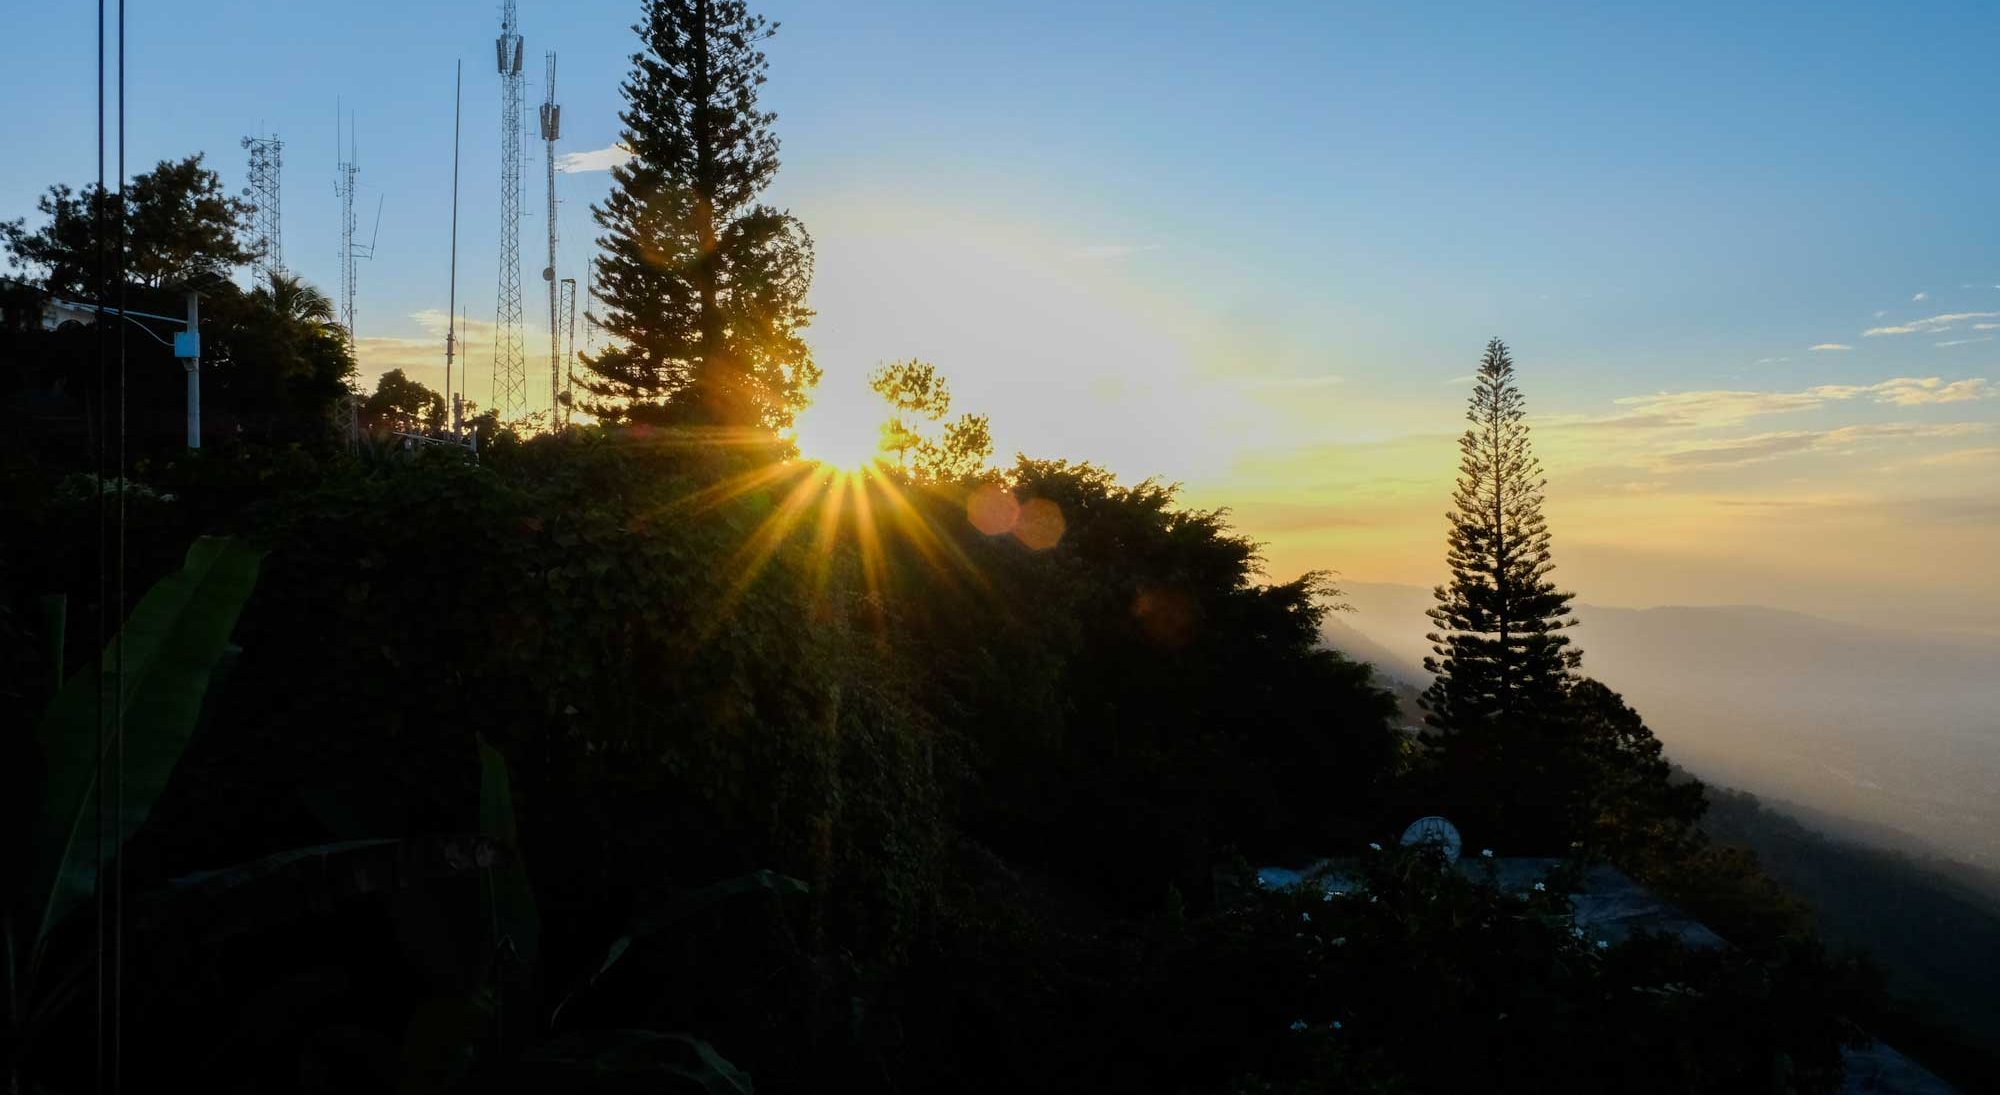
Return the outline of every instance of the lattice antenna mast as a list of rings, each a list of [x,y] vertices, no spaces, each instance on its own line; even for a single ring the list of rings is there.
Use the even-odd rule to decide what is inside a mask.
[[[551,424],[561,420],[560,406],[563,389],[561,362],[561,333],[556,266],[558,231],[556,180],[556,142],[560,134],[560,107],[556,102],[556,53],[550,52],[545,55],[545,100],[540,109],[540,132],[545,145],[547,180],[547,264],[542,274],[548,285],[549,299],[551,406]]]
[[[248,150],[248,186],[243,193],[255,206],[252,223],[252,248],[258,256],[258,266],[267,281],[284,271],[281,234],[280,183],[283,143],[276,135],[243,138],[241,146]]]
[[[455,67],[454,143],[453,160],[450,265],[447,318],[448,327],[445,345],[445,396],[450,434],[456,439],[460,434],[463,414],[462,392],[454,391],[453,378],[457,344],[456,273],[458,245],[460,143],[462,112],[462,59]]]
[[[355,148],[351,142],[345,156],[341,156],[340,126],[337,114],[336,123],[337,161],[335,191],[340,203],[340,219],[339,270],[337,292],[340,321],[347,335],[350,351],[355,347],[355,300],[357,279],[355,237],[357,227],[354,206],[358,173]],[[350,142],[354,140],[351,126],[348,135]]]
[[[576,297],[577,284],[575,278],[563,278],[560,282],[559,330],[563,333],[566,345],[563,354],[562,382],[555,405],[559,410],[559,420],[564,429],[569,425],[573,406],[573,386],[575,355]]]
[[[502,94],[501,238],[495,337],[492,406],[503,417],[518,417],[525,409],[527,387],[522,316],[519,233],[523,196],[524,39],[519,32],[515,0],[504,0],[501,33],[496,42],[496,59]]]
[[[587,264],[584,305],[584,354],[589,356],[594,350],[594,333],[599,324],[594,312],[595,287],[597,267],[595,257]]]
[[[341,204],[340,282],[338,291],[341,322],[346,332],[351,353],[356,343],[355,308],[359,262],[371,258],[379,235],[381,202],[378,197],[378,209],[371,241],[367,244],[357,243],[358,225],[355,207],[358,185],[358,145],[355,137],[353,119],[350,114],[347,132],[347,155],[336,164],[336,192]],[[337,156],[338,150],[339,121],[337,116]]]

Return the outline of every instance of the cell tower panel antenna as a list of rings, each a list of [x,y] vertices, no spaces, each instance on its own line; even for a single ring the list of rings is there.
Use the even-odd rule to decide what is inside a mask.
[[[524,40],[519,32],[515,0],[504,0],[501,33],[496,42],[496,60],[501,80],[502,117],[501,202],[501,229],[492,394],[492,407],[504,418],[517,418],[525,411],[527,386],[522,316],[519,234],[523,195]]]
[[[555,102],[556,79],[556,54],[550,51],[545,58],[545,100],[540,109],[540,131],[545,144],[547,176],[547,263],[543,275],[548,284],[550,333],[550,368],[552,420],[559,420],[564,384],[561,357],[562,324],[559,313],[559,288],[556,275],[558,232],[556,177],[556,143],[560,129],[560,106]]]
[[[358,186],[358,150],[351,116],[347,133],[347,153],[337,164],[335,190],[340,203],[340,271],[336,302],[339,309],[339,318],[348,338],[350,351],[354,349],[356,336],[355,319],[355,302],[358,280],[358,263],[372,257],[379,234],[382,200],[379,195],[374,238],[367,244],[357,243],[358,223],[355,208]],[[337,149],[338,145],[339,120],[337,116]]]
[[[257,265],[267,280],[284,271],[281,232],[280,182],[283,142],[275,135],[265,137],[247,137],[241,142],[249,157],[248,186],[243,194],[254,204],[251,249],[257,254]]]

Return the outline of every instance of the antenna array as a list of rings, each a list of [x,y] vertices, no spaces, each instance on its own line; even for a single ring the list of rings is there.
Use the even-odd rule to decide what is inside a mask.
[[[338,294],[340,321],[346,332],[351,352],[355,344],[355,302],[359,261],[371,258],[379,233],[381,208],[379,200],[374,234],[367,245],[356,243],[358,223],[355,212],[359,169],[357,147],[351,118],[348,129],[348,146],[346,157],[337,162],[335,190],[340,202],[340,268]]]

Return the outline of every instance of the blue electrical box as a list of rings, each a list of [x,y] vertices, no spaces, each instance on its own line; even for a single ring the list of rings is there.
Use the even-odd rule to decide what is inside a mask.
[[[185,359],[198,359],[200,355],[200,336],[198,331],[183,330],[174,334],[173,339],[173,351],[175,357]]]

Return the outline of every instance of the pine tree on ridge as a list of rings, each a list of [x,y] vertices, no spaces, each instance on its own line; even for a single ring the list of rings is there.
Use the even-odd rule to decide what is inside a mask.
[[[592,214],[599,225],[598,296],[604,307],[598,318],[612,337],[612,347],[586,358],[580,384],[591,396],[586,409],[603,420],[773,428],[785,425],[819,376],[800,333],[812,315],[804,304],[813,269],[811,239],[795,217],[757,201],[778,170],[778,140],[771,130],[776,115],[759,109],[757,96],[768,66],[759,46],[778,26],[749,12],[743,0],[648,0],[635,31],[644,42],[622,87],[627,102],[620,141],[633,158],[611,170],[616,186]]]

